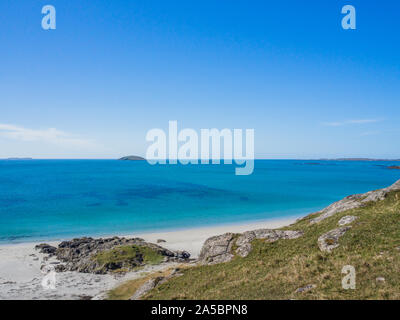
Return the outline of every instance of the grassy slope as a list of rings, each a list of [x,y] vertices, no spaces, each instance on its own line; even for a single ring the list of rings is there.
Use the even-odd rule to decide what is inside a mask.
[[[217,265],[192,267],[183,271],[184,275],[174,278],[154,289],[145,298],[149,299],[400,299],[400,192],[391,193],[384,201],[369,204],[365,207],[337,214],[315,225],[309,225],[310,215],[286,229],[305,231],[303,238],[289,240],[280,240],[274,243],[259,240],[253,241],[253,249],[247,258],[236,257],[230,262]],[[356,215],[360,218],[352,223],[352,227],[339,241],[341,246],[330,253],[321,253],[316,242],[319,236],[337,227],[338,220],[345,215]],[[341,270],[344,265],[351,265],[356,268],[356,290],[344,290],[341,285],[342,277]],[[309,284],[315,284],[317,288],[303,293],[295,293],[296,289]],[[383,283],[376,283],[376,278],[382,276],[387,280]]]

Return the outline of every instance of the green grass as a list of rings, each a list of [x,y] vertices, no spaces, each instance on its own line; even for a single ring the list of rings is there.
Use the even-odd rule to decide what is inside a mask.
[[[170,268],[164,271],[159,271],[150,275],[146,275],[138,279],[131,280],[124,283],[119,286],[108,292],[107,296],[107,300],[129,300],[137,290],[145,283],[152,278],[157,277],[164,277],[169,276],[172,272],[174,268]]]
[[[158,264],[163,261],[163,256],[153,249],[145,246],[131,245],[121,246],[108,250],[98,253],[92,258],[95,259],[99,265],[106,265],[112,263],[122,263],[128,265],[132,262],[143,260],[143,264],[149,265]]]
[[[298,239],[282,240],[272,243],[261,240],[254,240],[252,252],[245,258],[237,256],[230,262],[211,266],[197,266],[185,269],[182,276],[174,278],[152,290],[145,298],[150,299],[400,299],[400,192],[393,192],[383,201],[371,203],[364,207],[336,214],[317,224],[310,225],[309,220],[314,216],[309,216],[285,229],[305,231],[304,235]],[[351,223],[352,228],[339,240],[340,246],[329,253],[324,253],[319,250],[317,240],[319,236],[337,227],[339,219],[346,215],[355,215],[360,218]],[[353,265],[356,271],[356,290],[344,290],[341,283],[343,275],[341,271],[344,265]],[[295,293],[296,289],[313,283],[317,287],[307,292]],[[387,280],[383,283],[376,283],[376,278],[382,276]]]

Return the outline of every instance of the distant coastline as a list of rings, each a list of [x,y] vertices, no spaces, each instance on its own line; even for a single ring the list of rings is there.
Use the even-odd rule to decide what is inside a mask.
[[[21,158],[17,157],[12,157],[8,158],[1,159],[3,160],[33,160],[33,158],[25,157]]]
[[[400,161],[400,159],[383,159],[365,158],[337,158],[333,159],[318,159],[321,161],[383,161],[387,162],[394,161]]]

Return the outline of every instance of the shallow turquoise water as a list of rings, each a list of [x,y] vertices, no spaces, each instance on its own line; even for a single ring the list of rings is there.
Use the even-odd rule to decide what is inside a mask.
[[[155,231],[231,223],[235,223],[303,215],[320,209],[327,205],[348,195],[388,186],[400,178],[400,171],[384,168],[392,162],[356,162],[277,160],[256,160],[253,176],[234,176],[234,165],[159,165],[153,166],[141,161],[91,160],[48,160],[0,161],[0,242],[18,242],[65,238],[77,236]]]

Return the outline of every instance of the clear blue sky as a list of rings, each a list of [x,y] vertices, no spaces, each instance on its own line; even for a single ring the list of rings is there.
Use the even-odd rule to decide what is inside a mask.
[[[1,0],[0,5],[0,157],[29,156],[44,158],[112,158],[130,154],[144,155],[148,144],[145,140],[146,132],[153,127],[167,128],[168,120],[177,120],[180,128],[254,128],[256,157],[269,158],[370,157],[400,158],[400,1],[337,0],[289,1],[193,1],[151,1],[27,0],[21,1]],[[57,30],[44,31],[41,27],[41,7],[47,4],[55,6],[57,13]],[[341,25],[341,7],[346,4],[354,5],[357,13],[357,30],[342,30]]]

